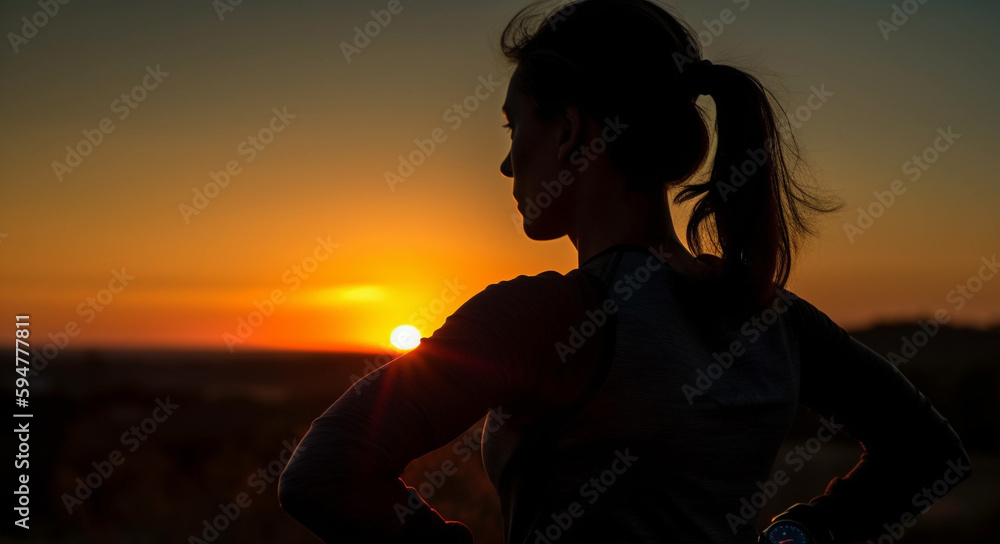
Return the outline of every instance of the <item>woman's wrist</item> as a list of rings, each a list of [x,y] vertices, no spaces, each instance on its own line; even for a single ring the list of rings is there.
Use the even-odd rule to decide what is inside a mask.
[[[771,523],[762,534],[761,543],[766,544],[789,543],[787,544],[838,544],[833,532],[833,527],[821,510],[810,504],[804,503],[797,503],[773,518]]]
[[[432,542],[440,544],[474,544],[474,537],[470,530],[462,523],[455,521],[447,521],[435,510],[428,504],[421,499],[422,505],[411,511],[412,513],[402,520],[403,526],[401,544],[421,544],[427,542]],[[407,488],[412,494],[417,492],[412,488]]]

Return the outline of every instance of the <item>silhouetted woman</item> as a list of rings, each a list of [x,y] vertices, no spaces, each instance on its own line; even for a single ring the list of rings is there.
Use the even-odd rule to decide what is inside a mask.
[[[793,506],[768,527],[764,542],[848,542],[879,537],[890,526],[906,527],[928,503],[916,500],[923,488],[949,489],[970,474],[968,457],[952,427],[891,363],[854,339],[813,305],[784,289],[798,240],[809,232],[809,215],[835,209],[791,177],[794,148],[759,81],[741,70],[703,60],[694,34],[660,7],[645,0],[583,0],[547,13],[534,6],[521,11],[502,32],[502,53],[516,65],[504,106],[513,139],[501,173],[514,179],[513,192],[527,236],[538,241],[568,236],[577,249],[579,268],[564,275],[554,271],[497,282],[471,298],[416,348],[359,381],[314,422],[282,474],[279,494],[283,508],[326,542],[473,542],[465,525],[445,521],[399,478],[408,462],[452,441],[487,412],[482,459],[501,501],[507,543],[755,543],[758,508],[787,479],[770,472],[800,403],[823,417],[817,444],[840,432],[859,441],[866,449],[855,468],[810,502]],[[674,233],[666,190],[679,186],[676,202],[694,201],[685,237],[695,257]],[[705,117],[695,102],[700,94],[714,100],[716,149],[713,157]],[[707,158],[712,162],[707,181],[695,175]]]

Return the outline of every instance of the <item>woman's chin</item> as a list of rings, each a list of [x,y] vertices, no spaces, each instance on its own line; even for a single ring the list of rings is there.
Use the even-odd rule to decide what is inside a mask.
[[[529,220],[525,219],[522,226],[525,233],[528,238],[537,241],[547,241],[557,239],[566,234],[564,233],[558,232],[552,229],[548,229],[537,221],[529,222]]]

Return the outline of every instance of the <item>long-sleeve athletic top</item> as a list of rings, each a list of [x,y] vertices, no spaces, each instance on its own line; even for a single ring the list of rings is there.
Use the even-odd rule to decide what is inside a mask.
[[[771,470],[800,403],[821,417],[816,437],[844,433],[864,446],[855,469],[834,479],[810,503],[840,543],[879,537],[887,526],[907,519],[970,474],[969,460],[955,431],[930,403],[890,362],[855,339],[817,308],[788,290],[779,289],[770,304],[749,314],[724,298],[712,279],[689,277],[660,259],[656,249],[618,243],[567,274],[550,271],[494,283],[469,299],[421,344],[358,381],[312,423],[281,476],[278,494],[283,508],[326,542],[472,542],[465,527],[446,522],[399,477],[410,461],[453,441],[486,414],[480,454],[488,475],[499,491],[507,543],[755,543],[758,509],[770,488],[787,482]],[[560,428],[552,465],[542,486],[504,487],[500,479],[529,422],[578,398],[596,365],[598,340],[610,314],[616,315],[613,361],[594,398]],[[580,269],[607,273],[608,292],[589,300]],[[524,511],[544,493],[546,512]]]

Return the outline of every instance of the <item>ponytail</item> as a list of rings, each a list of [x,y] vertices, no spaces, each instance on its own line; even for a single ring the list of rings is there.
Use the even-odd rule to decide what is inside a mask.
[[[686,233],[688,243],[694,253],[700,253],[705,246],[703,226],[710,220],[714,228],[707,229],[714,249],[721,253],[723,278],[727,280],[734,293],[742,293],[745,301],[758,308],[766,304],[788,280],[792,265],[792,257],[802,234],[816,234],[807,221],[809,213],[834,211],[843,205],[826,202],[795,181],[785,155],[799,159],[793,136],[785,137],[779,127],[769,93],[756,78],[737,68],[700,61],[687,72],[682,71],[682,78],[696,94],[709,94],[716,104],[717,147],[708,182],[684,185],[673,201],[677,204],[701,197],[693,207]]]

